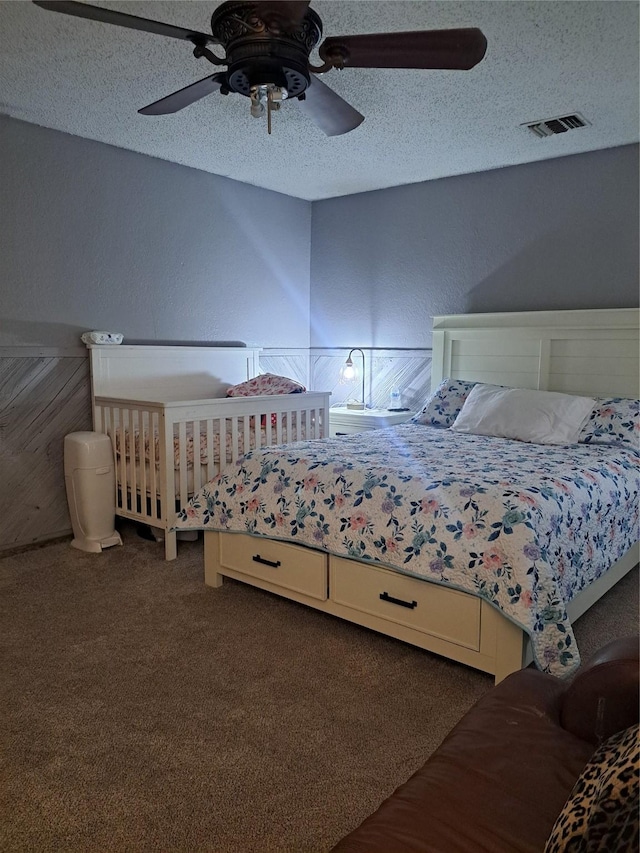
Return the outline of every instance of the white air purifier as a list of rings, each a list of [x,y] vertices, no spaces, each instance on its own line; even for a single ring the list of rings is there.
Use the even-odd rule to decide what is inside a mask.
[[[89,552],[99,553],[105,548],[115,545],[122,545],[121,537],[115,530],[115,472],[112,446],[109,436],[94,432],[77,432],[66,435],[64,441],[64,466],[66,490],[74,537],[72,547]]]

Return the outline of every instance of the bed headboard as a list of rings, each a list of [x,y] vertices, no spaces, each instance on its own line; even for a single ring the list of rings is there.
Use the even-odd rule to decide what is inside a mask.
[[[436,388],[441,380],[448,377],[508,386],[588,395],[638,397],[640,393],[640,372],[639,343],[640,309],[615,309],[541,311],[437,316],[433,318],[432,390]]]
[[[90,347],[90,360],[92,396],[103,396],[164,402],[193,400],[223,397],[228,387],[256,376],[259,372],[259,349],[244,347],[206,347],[111,345]]]

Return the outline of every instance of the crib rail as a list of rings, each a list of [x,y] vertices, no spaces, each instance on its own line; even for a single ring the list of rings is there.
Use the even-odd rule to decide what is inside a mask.
[[[264,446],[324,437],[328,432],[329,393],[320,392],[302,394],[219,399],[170,403],[98,396],[94,402],[94,430],[110,435],[114,453],[116,476],[116,514],[165,530],[167,560],[176,556],[175,533],[169,533],[176,514],[205,483],[226,467],[235,463],[246,451]]]

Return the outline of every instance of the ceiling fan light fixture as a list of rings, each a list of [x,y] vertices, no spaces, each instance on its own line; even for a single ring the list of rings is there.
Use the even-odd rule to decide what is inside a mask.
[[[194,57],[206,59],[215,66],[227,65],[227,69],[201,79],[138,110],[143,115],[164,115],[176,112],[217,91],[224,95],[234,92],[251,99],[251,114],[257,117],[267,108],[269,133],[272,111],[279,109],[284,98],[293,99],[300,109],[328,136],[342,135],[356,129],[365,118],[335,91],[320,81],[317,75],[333,69],[364,68],[470,70],[484,58],[488,41],[478,28],[345,35],[328,38],[319,45],[323,32],[321,19],[309,6],[310,0],[227,0],[217,7],[211,17],[212,35],[72,0],[32,0],[36,5],[46,10],[182,40],[192,44]],[[316,48],[325,65],[316,68],[309,63],[310,53]],[[224,52],[224,58],[209,50],[208,45],[219,46]]]
[[[252,117],[259,118],[264,114],[266,106],[267,116],[267,125],[268,133],[271,134],[271,112],[280,110],[282,100],[287,99],[288,95],[286,88],[276,86],[271,83],[258,85],[251,86],[250,98],[251,104],[250,111]]]
[[[251,98],[251,102],[250,113],[252,117],[257,118],[261,117],[264,113],[264,105],[262,101],[261,94],[258,87],[255,87],[255,91],[252,91]]]

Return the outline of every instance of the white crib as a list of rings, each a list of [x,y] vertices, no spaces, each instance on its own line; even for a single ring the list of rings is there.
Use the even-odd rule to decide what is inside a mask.
[[[176,532],[171,530],[177,513],[204,483],[252,448],[324,436],[328,431],[329,392],[225,398],[227,388],[258,374],[259,349],[240,347],[123,346],[90,346],[93,430],[108,434],[112,440],[116,473],[116,514],[164,531],[166,560],[177,557]]]

